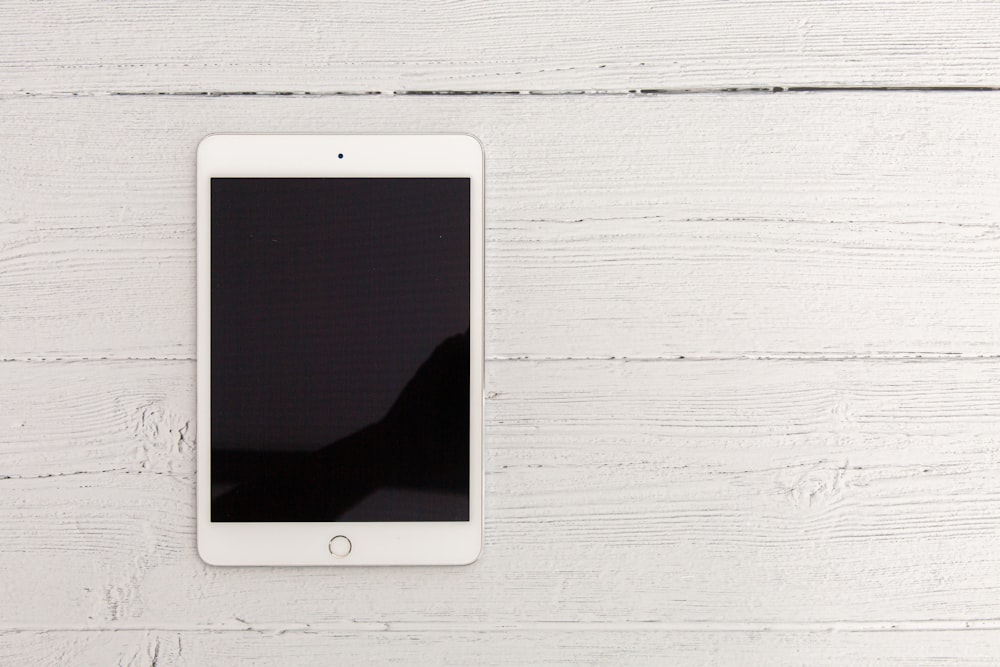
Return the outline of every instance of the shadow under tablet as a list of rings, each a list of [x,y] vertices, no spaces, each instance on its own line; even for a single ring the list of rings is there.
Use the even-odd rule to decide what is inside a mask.
[[[469,517],[469,401],[470,336],[469,331],[444,339],[410,379],[386,415],[379,421],[284,466],[268,469],[212,500],[212,521],[218,522],[443,521],[467,521]]]

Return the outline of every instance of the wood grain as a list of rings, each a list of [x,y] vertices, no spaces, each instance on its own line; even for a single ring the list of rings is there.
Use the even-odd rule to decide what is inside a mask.
[[[1000,123],[1000,5],[989,0],[657,2],[424,2],[77,3],[11,0],[0,9],[0,404],[0,665],[99,664],[140,665],[392,663],[413,664],[995,664],[1000,651],[1000,497],[995,484],[1000,468]],[[467,568],[227,569],[204,566],[194,550],[194,147],[203,135],[217,131],[374,132],[468,131],[487,147],[487,545],[482,560]]]
[[[857,622],[859,629],[891,629],[893,623],[986,621],[1000,617],[1000,559],[993,544],[1000,525],[998,439],[1000,364],[992,360],[854,360],[601,361],[491,362],[487,370],[487,543],[482,560],[469,567],[338,570],[287,568],[214,569],[200,562],[194,548],[194,487],[189,420],[193,399],[193,362],[8,362],[3,366],[15,381],[1,397],[14,421],[0,436],[6,455],[0,497],[0,570],[13,573],[0,600],[0,627],[240,629],[340,631],[358,623],[500,626],[554,622],[606,624],[661,623],[665,631],[706,623],[737,630],[744,624],[787,624],[820,630]]]
[[[523,0],[498,5],[440,0],[426,3],[226,2],[207,5],[193,0],[152,5],[119,0],[96,4],[16,0],[5,3],[0,28],[0,94],[101,94],[109,92],[232,92],[387,93],[397,91],[494,91],[579,92],[821,86],[1000,86],[1000,43],[994,38],[1000,7],[989,1],[882,2],[859,0],[831,3],[771,0],[708,3],[696,0],[648,3],[634,0],[579,3],[563,0],[538,4]]]
[[[388,627],[385,631],[346,629],[338,632],[198,631],[148,630],[72,632],[0,632],[0,661],[9,664],[115,664],[127,667],[252,663],[256,665],[325,665],[336,663],[369,664],[375,656],[387,663],[451,665],[484,664],[550,665],[567,664],[657,665],[668,655],[672,665],[736,664],[765,666],[802,664],[805,657],[810,665],[925,665],[933,663],[993,665],[1000,648],[1000,632],[995,629],[975,631],[941,630],[936,631],[792,632],[785,630],[740,631],[632,629],[598,627],[582,626],[583,633],[557,627],[457,630]]]
[[[961,356],[992,356],[1000,352],[1000,233],[998,222],[1000,163],[1000,96],[969,94],[842,93],[794,96],[711,96],[640,98],[365,98],[277,99],[110,98],[6,100],[0,134],[9,159],[0,166],[0,299],[8,309],[0,325],[0,358],[192,358],[194,353],[194,146],[210,131],[422,131],[468,129],[485,140],[488,163],[488,354],[493,358]]]

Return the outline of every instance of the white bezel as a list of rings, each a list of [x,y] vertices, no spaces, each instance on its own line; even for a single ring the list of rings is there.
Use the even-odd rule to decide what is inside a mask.
[[[477,560],[483,544],[483,463],[482,440],[484,344],[484,156],[481,144],[472,135],[324,135],[212,134],[201,140],[197,152],[197,539],[199,556],[211,565],[396,565],[467,564]],[[466,522],[430,522],[228,523],[211,521],[210,502],[211,431],[210,426],[210,186],[212,177],[469,177],[471,182],[470,305],[470,520]],[[336,535],[346,535],[352,543],[351,553],[342,559],[330,554],[329,542]]]

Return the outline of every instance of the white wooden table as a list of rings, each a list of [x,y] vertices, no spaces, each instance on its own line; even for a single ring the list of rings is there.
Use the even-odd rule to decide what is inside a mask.
[[[1000,661],[1000,7],[996,2],[749,1],[428,3],[291,2],[157,3],[7,0],[0,8],[0,658],[4,665],[425,664],[848,664]],[[480,562],[466,568],[314,569],[221,569],[203,565],[195,551],[194,148],[212,131],[468,131],[480,136],[487,149],[487,282],[486,547]]]

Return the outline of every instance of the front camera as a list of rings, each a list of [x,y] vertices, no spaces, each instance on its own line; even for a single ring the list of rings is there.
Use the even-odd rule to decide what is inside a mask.
[[[343,159],[344,156],[343,153],[339,153],[341,154],[338,154],[338,158],[341,159]]]

